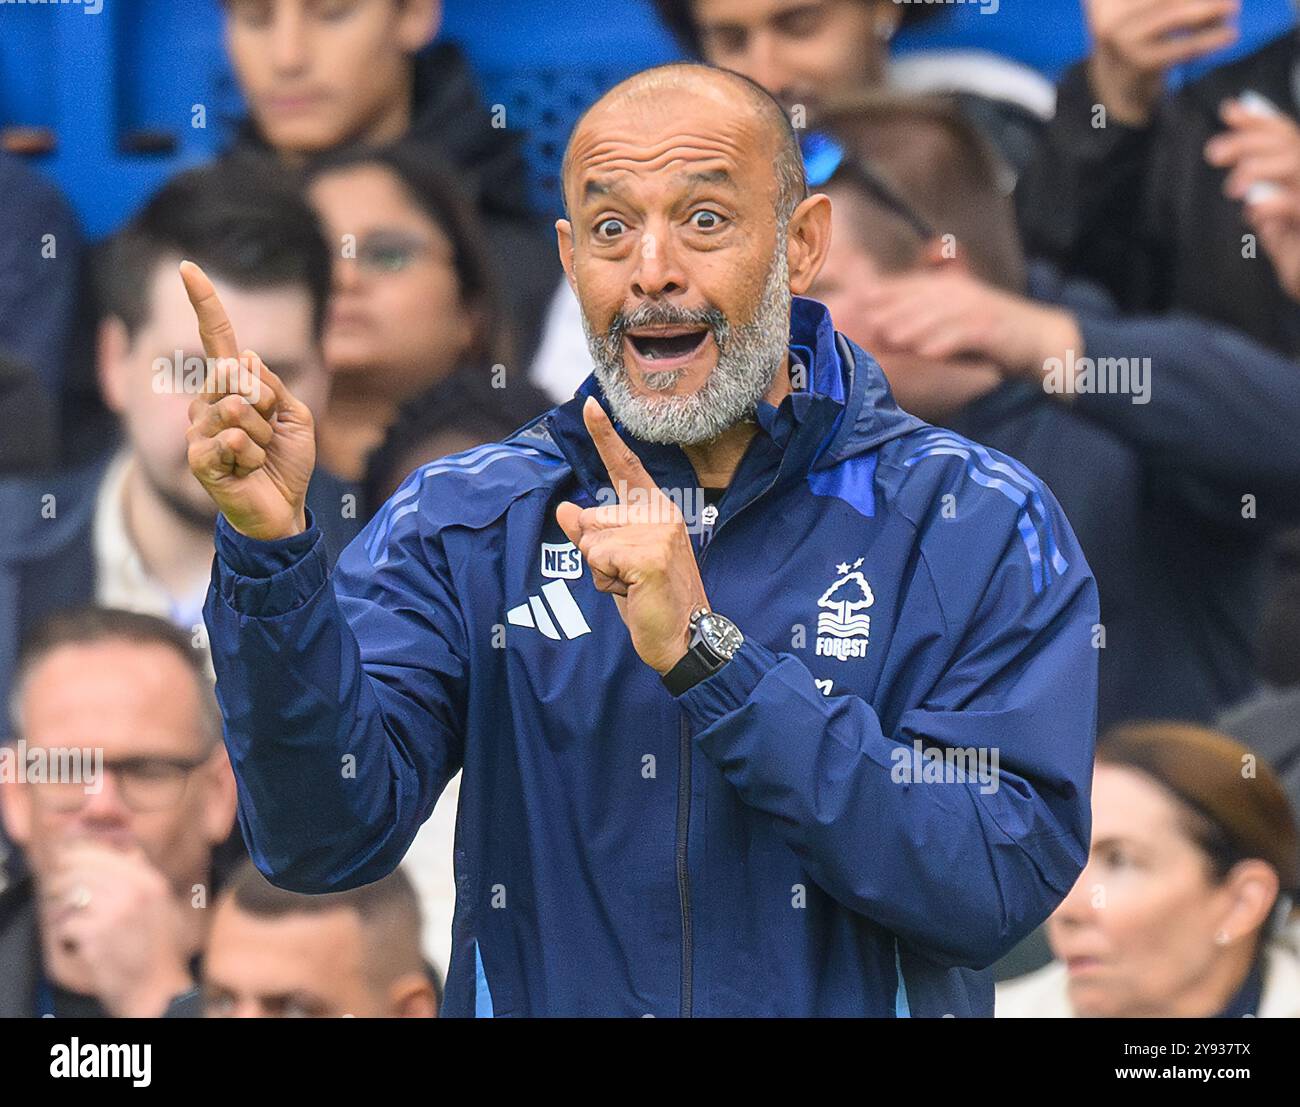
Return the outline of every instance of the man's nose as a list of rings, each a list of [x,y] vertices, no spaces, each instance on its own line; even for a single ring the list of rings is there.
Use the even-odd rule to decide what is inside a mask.
[[[331,269],[332,289],[335,293],[345,291],[354,291],[362,285],[362,277],[361,266],[354,257],[335,257]]]
[[[304,15],[295,5],[286,5],[276,13],[271,30],[271,60],[274,71],[281,73],[296,73],[305,68],[308,55],[307,44],[308,29]]]
[[[116,773],[106,768],[100,778],[98,790],[87,793],[86,802],[79,812],[80,821],[84,824],[119,826],[125,825],[131,817],[130,810],[123,800],[117,778]]]
[[[675,248],[666,224],[655,224],[643,233],[638,248],[639,253],[631,290],[637,299],[656,299],[685,290],[688,283],[687,277],[680,263],[679,253]]]

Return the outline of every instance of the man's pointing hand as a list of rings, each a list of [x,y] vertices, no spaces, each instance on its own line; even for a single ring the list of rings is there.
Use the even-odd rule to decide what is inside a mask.
[[[310,410],[292,395],[282,381],[250,350],[239,351],[232,325],[210,280],[196,264],[183,261],[179,271],[198,321],[200,337],[208,360],[204,391],[190,403],[187,435],[189,467],[230,523],[238,531],[250,537],[267,540],[291,536],[306,530],[305,499],[315,459],[314,422]]]
[[[617,433],[604,409],[591,397],[583,407],[583,419],[618,497],[618,504],[582,509],[570,502],[560,503],[556,513],[558,524],[587,560],[597,590],[613,594],[639,657],[660,674],[668,672],[686,653],[690,640],[689,616],[707,600],[690,540],[680,508],[655,483],[637,457]]]

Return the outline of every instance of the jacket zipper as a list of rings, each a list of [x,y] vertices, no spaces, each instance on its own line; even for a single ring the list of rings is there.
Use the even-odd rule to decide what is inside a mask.
[[[681,1018],[692,1017],[693,999],[693,943],[688,865],[688,838],[690,814],[692,777],[691,766],[691,736],[686,714],[681,712],[679,747],[679,782],[677,802],[677,825],[676,874],[679,897],[682,937],[681,989]]]
[[[679,782],[677,802],[676,849],[676,875],[679,897],[682,939],[682,956],[680,985],[681,997],[680,1017],[690,1018],[693,1012],[693,934],[688,863],[688,848],[692,782],[692,738],[686,713],[682,711],[680,715],[679,750]],[[716,531],[722,526],[720,518],[714,526],[702,533],[697,560],[702,577],[704,561]],[[746,509],[769,492],[776,482],[775,476],[772,482],[737,509],[733,516]]]
[[[675,863],[681,922],[682,952],[680,983],[680,1017],[691,1018],[693,1010],[693,937],[688,860],[689,828],[691,805],[692,775],[692,753],[690,727],[685,711],[681,711],[679,717],[679,779],[678,784]],[[712,533],[712,527],[701,532],[697,563],[701,563]]]

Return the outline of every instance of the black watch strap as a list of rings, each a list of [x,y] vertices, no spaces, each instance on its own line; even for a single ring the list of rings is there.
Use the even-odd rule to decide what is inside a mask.
[[[661,676],[662,681],[673,696],[679,696],[716,672],[726,663],[727,659],[720,656],[702,641],[697,641],[671,670]]]

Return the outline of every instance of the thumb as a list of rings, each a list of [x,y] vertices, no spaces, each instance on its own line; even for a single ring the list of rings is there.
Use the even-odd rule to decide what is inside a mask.
[[[566,501],[557,506],[556,513],[556,519],[562,530],[572,543],[577,547],[582,535],[582,528],[580,523],[581,509],[576,504]]]

